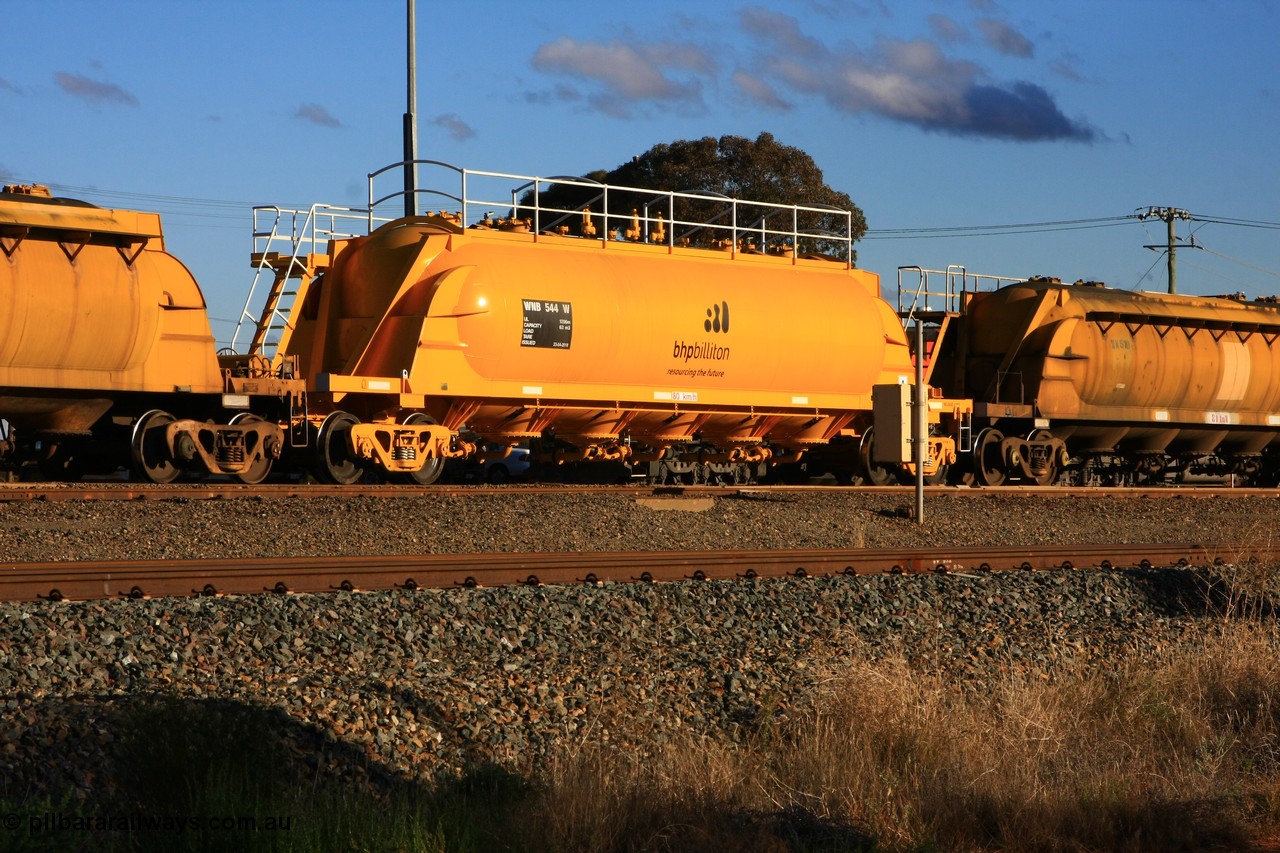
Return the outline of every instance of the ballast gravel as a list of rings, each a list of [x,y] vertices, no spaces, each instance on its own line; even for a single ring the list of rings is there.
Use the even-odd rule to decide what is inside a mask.
[[[914,500],[910,494],[728,492],[702,511],[678,511],[682,505],[705,505],[679,496],[643,500],[619,494],[505,494],[501,492],[438,498],[334,498],[0,503],[0,561],[214,558],[218,557],[458,553],[820,548],[961,545],[1099,544],[1242,541],[1253,545],[1269,542],[1280,497],[1182,497],[1023,497],[962,491],[927,499],[923,526],[909,519]]]
[[[199,727],[232,710],[303,758],[310,784],[382,787],[459,775],[489,761],[525,773],[582,744],[605,744],[643,755],[677,738],[744,740],[803,711],[821,681],[848,659],[901,651],[917,666],[973,690],[1015,673],[1051,678],[1068,667],[1111,665],[1132,649],[1174,642],[1203,621],[1208,595],[1203,572],[1195,570],[1069,571],[345,593],[307,595],[0,604],[0,799],[85,797],[109,783],[136,743],[125,734],[158,705]],[[270,555],[883,547],[891,545],[1188,542],[1270,543],[1277,498],[1101,498],[988,496],[968,492],[929,498],[924,526],[902,516],[910,497],[827,493],[772,495],[725,493],[700,512],[652,506],[622,495],[477,495],[461,497],[0,504],[0,561],[214,557]]]

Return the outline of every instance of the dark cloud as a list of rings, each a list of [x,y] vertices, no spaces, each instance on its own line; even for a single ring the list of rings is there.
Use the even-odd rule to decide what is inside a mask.
[[[1007,24],[994,19],[987,18],[977,21],[977,26],[987,43],[999,52],[1003,54],[1020,58],[1031,58],[1034,53],[1034,48],[1030,40]]]
[[[1,77],[0,78],[0,91],[6,91],[20,95],[25,94],[23,90]]]
[[[343,127],[342,122],[328,112],[323,105],[312,103],[306,103],[299,105],[294,114],[295,118],[326,127],[336,128]]]
[[[965,94],[971,123],[967,132],[975,135],[996,137],[1024,141],[1055,139],[1082,141],[1093,141],[1097,135],[1094,129],[1069,120],[1059,109],[1048,92],[1034,84],[1022,82],[1013,84],[1007,88],[979,85],[971,86]]]
[[[1030,82],[994,83],[984,69],[972,62],[949,58],[934,44],[924,40],[905,41],[880,39],[870,51],[833,50],[802,32],[797,21],[789,16],[753,9],[742,13],[742,28],[762,42],[759,79],[764,83],[825,99],[834,109],[851,115],[870,114],[940,133],[1021,141],[1096,141],[1101,135],[1087,123],[1068,119],[1045,89]]]
[[[457,141],[464,141],[475,136],[475,131],[455,114],[441,114],[431,120],[431,124],[443,128],[451,138]]]
[[[137,98],[117,85],[75,74],[64,72],[55,72],[54,77],[57,86],[68,94],[92,102],[114,102],[132,106],[139,106]]]

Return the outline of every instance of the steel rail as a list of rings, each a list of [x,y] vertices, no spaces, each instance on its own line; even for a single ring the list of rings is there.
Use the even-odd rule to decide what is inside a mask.
[[[86,501],[268,499],[457,497],[500,494],[509,495],[585,494],[723,496],[832,493],[906,495],[914,493],[911,486],[882,486],[780,485],[730,486],[578,485],[558,484],[485,486],[473,485],[412,486],[377,484],[340,486],[316,484],[262,484],[253,486],[231,483],[153,485],[123,482],[78,484],[0,483],[0,503]],[[1021,486],[978,487],[926,486],[925,496],[966,495],[1007,495],[1050,498],[1064,497],[1173,498],[1246,497],[1276,497],[1280,492],[1277,488],[1234,487],[1203,485],[1195,486],[1119,487],[1055,487]]]
[[[0,600],[72,600],[267,593],[309,593],[382,589],[415,589],[512,585],[709,580],[933,572],[973,572],[1011,570],[1162,567],[1274,561],[1280,558],[1280,547],[1261,548],[1231,544],[1169,544],[1000,547],[902,548],[832,550],[601,552],[440,555],[363,557],[348,556],[134,561],[0,563]]]

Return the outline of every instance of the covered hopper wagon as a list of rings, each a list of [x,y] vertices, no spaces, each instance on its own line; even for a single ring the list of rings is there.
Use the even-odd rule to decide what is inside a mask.
[[[994,485],[1009,481],[1051,483],[1063,480],[1084,484],[1147,483],[1196,473],[1236,477],[1239,481],[1275,485],[1280,474],[1280,307],[1272,297],[1247,302],[1242,295],[1207,297],[1117,290],[1096,282],[1065,283],[1053,278],[1010,279],[970,274],[958,267],[936,272],[910,267],[899,270],[899,310],[923,320],[929,329],[926,359],[929,379],[947,394],[972,398],[975,437],[968,469],[976,483]]]

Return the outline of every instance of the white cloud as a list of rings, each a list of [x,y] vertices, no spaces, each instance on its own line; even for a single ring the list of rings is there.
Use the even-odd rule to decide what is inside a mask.
[[[715,64],[704,52],[691,45],[665,42],[633,45],[620,42],[579,42],[566,36],[538,47],[532,61],[534,68],[546,74],[569,76],[588,88],[587,99],[594,107],[612,115],[628,117],[634,105],[646,103],[662,106],[696,109],[702,108],[700,76],[714,72]],[[560,82],[554,97],[559,100],[569,100],[582,96],[579,91]]]

